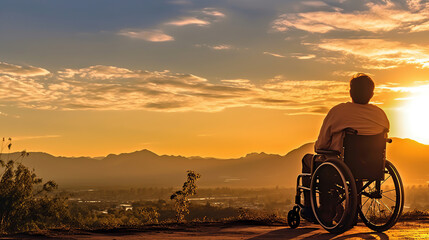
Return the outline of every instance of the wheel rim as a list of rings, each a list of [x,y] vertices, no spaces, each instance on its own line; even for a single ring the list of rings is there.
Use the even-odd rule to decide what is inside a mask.
[[[299,214],[293,210],[291,210],[288,214],[288,223],[291,228],[296,228],[299,224]]]
[[[386,230],[394,225],[402,212],[403,206],[403,195],[404,197],[402,182],[397,171],[390,162],[386,161],[385,174],[385,178],[380,183],[380,193],[378,196],[376,189],[376,182],[363,182],[363,185],[369,185],[362,190],[359,211],[361,218],[367,226],[375,230],[380,231]]]
[[[347,207],[350,203],[350,194],[348,185],[344,176],[336,165],[329,162],[325,162],[317,168],[313,175],[311,184],[311,198],[313,211],[318,222],[327,230],[336,228],[344,222],[346,214]],[[324,206],[329,200],[331,204]],[[339,214],[341,207],[343,211],[342,214]],[[326,192],[323,195],[322,192]]]

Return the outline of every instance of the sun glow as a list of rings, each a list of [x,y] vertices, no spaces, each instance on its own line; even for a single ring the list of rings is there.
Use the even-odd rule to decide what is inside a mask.
[[[424,86],[419,89],[419,91],[413,94],[414,96],[410,97],[407,101],[403,108],[403,118],[404,130],[406,133],[407,137],[415,140],[425,144],[429,144],[429,88],[428,86]]]

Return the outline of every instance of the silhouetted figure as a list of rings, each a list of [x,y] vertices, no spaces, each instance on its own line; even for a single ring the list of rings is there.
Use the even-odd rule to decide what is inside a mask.
[[[350,82],[350,95],[353,102],[342,103],[335,106],[330,110],[324,120],[317,140],[315,144],[315,152],[326,155],[325,160],[332,158],[339,159],[339,154],[342,152],[345,129],[350,128],[357,130],[360,135],[372,135],[379,134],[389,129],[389,122],[386,115],[382,109],[374,105],[369,103],[374,93],[374,82],[367,74],[359,73],[354,75]],[[321,188],[320,199],[320,203],[326,211],[326,218],[334,218],[336,209],[330,209],[330,205],[335,197],[324,194]],[[304,207],[301,215],[309,221],[315,221],[311,207],[310,196],[310,191],[304,192]],[[311,173],[311,165],[313,154],[306,154],[302,161],[302,173]],[[310,186],[309,179],[303,178],[303,185]]]

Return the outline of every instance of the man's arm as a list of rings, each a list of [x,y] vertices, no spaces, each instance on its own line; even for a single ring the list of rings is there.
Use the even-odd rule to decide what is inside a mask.
[[[317,152],[317,150],[329,150],[331,145],[332,135],[332,108],[328,113],[324,120],[320,130],[319,135],[314,147],[315,148],[315,152]]]

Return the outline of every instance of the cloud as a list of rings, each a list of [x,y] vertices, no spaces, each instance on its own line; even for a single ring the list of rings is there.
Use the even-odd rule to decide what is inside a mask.
[[[250,80],[246,79],[224,79],[226,80],[221,80],[222,83],[229,85],[240,87],[251,88],[255,87],[255,86]]]
[[[225,17],[225,14],[213,8],[205,8],[197,11],[190,11],[194,16],[186,16],[160,24],[152,29],[148,29],[128,28],[120,30],[117,34],[123,36],[130,38],[139,39],[152,42],[162,42],[175,41],[174,37],[164,33],[165,26],[172,26],[181,27],[190,25],[203,26],[209,26],[212,22],[216,22]],[[171,4],[186,5],[192,3],[189,1],[170,1]]]
[[[163,24],[173,26],[179,26],[179,27],[183,26],[192,25],[203,26],[207,26],[211,24],[212,22],[216,22],[220,20],[221,19],[226,17],[225,14],[214,8],[203,8],[202,10],[198,10],[192,11],[191,12],[193,16],[186,16],[167,22]]]
[[[101,79],[124,78],[138,77],[140,74],[144,74],[144,72],[138,72],[132,71],[128,69],[111,66],[97,65],[85,68],[77,69],[65,69],[57,72],[61,78],[72,78],[78,75],[80,78],[93,79]]]
[[[190,111],[211,112],[236,107],[249,107],[279,109],[296,114],[319,114],[336,104],[348,100],[348,81],[310,80],[289,80],[281,76],[255,83],[247,79],[225,79],[215,83],[202,77],[191,74],[173,73],[169,71],[156,71],[134,70],[112,66],[97,65],[75,69],[66,69],[52,73],[47,79],[36,78],[32,79],[0,74],[0,103],[23,108],[61,110],[139,110],[169,112],[183,112]]]
[[[366,31],[375,33],[386,32],[394,30],[408,30],[417,31],[427,29],[417,27],[421,24],[429,20],[428,8],[424,8],[418,7],[417,1],[409,1],[409,7],[413,9],[401,9],[399,4],[395,4],[388,0],[381,3],[373,3],[371,2],[366,4],[366,10],[348,12],[344,12],[341,8],[336,11],[321,11],[283,14],[278,17],[272,24],[273,29],[279,31],[286,31],[292,29],[297,29],[313,33],[325,33],[336,30],[359,31]],[[306,2],[313,4],[321,4],[318,2]]]
[[[18,141],[27,140],[37,139],[50,138],[58,138],[62,136],[60,135],[40,135],[38,136],[20,136],[12,137],[12,140]]]
[[[210,22],[193,17],[184,17],[177,20],[175,20],[165,23],[168,25],[178,26],[195,25],[202,26],[209,25],[210,23]]]
[[[332,72],[332,75],[337,76],[352,78],[353,76],[354,75],[360,71],[347,71],[339,70],[337,71]],[[367,75],[373,77],[374,75],[370,73],[364,73]]]
[[[421,0],[406,0],[408,6],[410,10],[414,11],[418,11],[425,7],[425,3],[424,5]],[[426,4],[427,6],[427,3]]]
[[[286,114],[288,115],[326,115],[328,112],[330,108],[325,106],[317,106],[315,107],[308,107],[297,110],[299,111],[293,111]]]
[[[231,45],[227,44],[210,45],[206,44],[196,44],[195,47],[204,47],[209,48],[213,50],[230,50],[237,49],[237,48]]]
[[[221,17],[221,18],[225,17],[225,14],[213,8],[204,8],[202,11],[202,13],[207,15],[217,17]]]
[[[363,68],[380,69],[394,68],[404,64],[411,64],[421,68],[429,67],[429,48],[413,44],[407,44],[396,41],[391,41],[380,39],[326,39],[315,45],[320,49],[339,53],[355,57],[361,63]]]
[[[292,56],[300,60],[305,60],[312,59],[316,57],[316,55],[312,54],[294,54],[294,56]]]
[[[427,22],[425,22],[419,25],[416,25],[411,28],[411,32],[421,32],[428,31],[429,29],[429,21]]]
[[[227,50],[232,49],[232,46],[230,45],[216,45],[211,47],[213,48],[211,49],[218,50]]]
[[[14,76],[30,77],[33,76],[41,76],[48,75],[50,72],[48,70],[41,68],[30,66],[20,66],[3,62],[0,62],[0,74],[4,74]]]
[[[303,1],[302,4],[307,6],[316,7],[322,7],[329,6],[328,4],[322,1]]]
[[[412,93],[413,97],[417,97],[421,94],[426,96],[429,91],[429,82],[427,81],[422,82],[418,81],[412,83],[405,86],[397,83],[386,83],[379,86],[378,87],[381,91],[386,90],[394,92],[407,93]]]
[[[158,29],[152,30],[132,29],[124,29],[116,33],[119,35],[129,37],[129,38],[140,39],[147,41],[154,42],[163,42],[172,41],[175,39],[171,36],[166,34],[161,30],[156,30]]]
[[[263,54],[264,54],[276,57],[280,58],[284,58],[285,56],[280,54],[268,52],[263,52]]]

